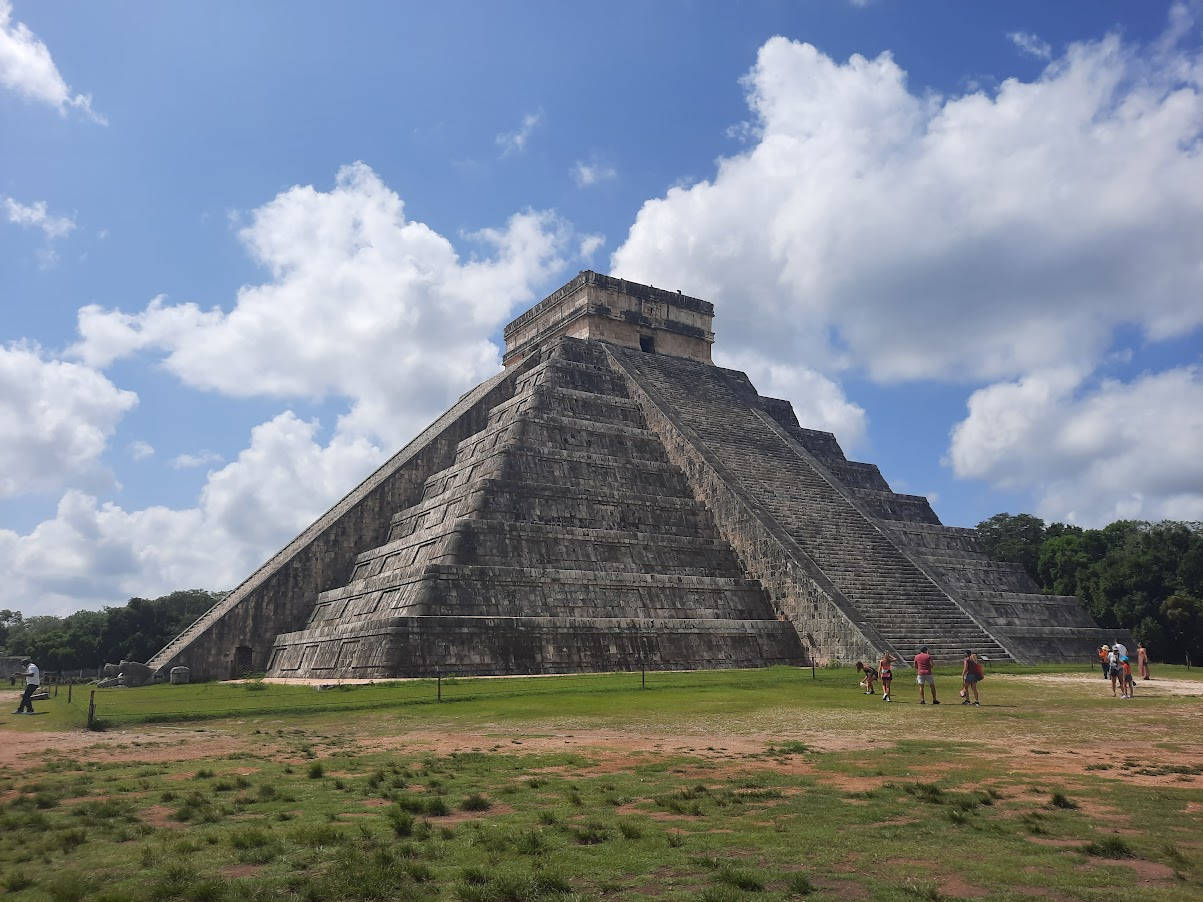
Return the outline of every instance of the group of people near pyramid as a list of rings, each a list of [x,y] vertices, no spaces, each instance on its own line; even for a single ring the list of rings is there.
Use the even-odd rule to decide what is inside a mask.
[[[1127,649],[1118,639],[1113,646],[1101,645],[1098,652],[1104,679],[1110,679],[1112,694],[1116,698],[1117,688],[1121,691],[1119,697],[1125,699],[1134,698],[1135,683]],[[1137,652],[1139,675],[1142,680],[1150,680],[1150,675],[1147,650],[1142,641],[1138,645]]]
[[[889,652],[884,652],[876,668],[858,661],[856,667],[864,676],[861,684],[865,689],[865,694],[875,695],[875,682],[880,679],[882,686],[882,702],[892,702],[892,665],[900,659]],[[965,650],[962,665],[962,685],[959,693],[962,705],[980,706],[978,684],[985,678],[981,659],[972,650]],[[919,690],[921,706],[927,704],[926,695],[930,688],[932,705],[939,705],[933,669],[934,660],[925,644],[913,659]]]

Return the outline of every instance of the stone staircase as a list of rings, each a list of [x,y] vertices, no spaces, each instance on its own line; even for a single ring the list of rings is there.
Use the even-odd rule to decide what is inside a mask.
[[[671,464],[600,344],[564,339],[547,350],[545,359],[520,377],[513,397],[491,409],[485,429],[458,443],[452,464],[426,478],[421,501],[393,515],[386,542],[357,555],[347,583],[319,594],[305,629],[278,637],[268,672],[273,676],[345,677],[443,672],[481,673],[742,666],[801,661],[802,651],[791,625],[777,618],[760,583],[747,577],[704,505],[692,497],[682,473]],[[498,643],[503,633],[522,648],[520,655]]]
[[[956,660],[966,647],[995,659],[1009,659],[1008,651],[905,555],[855,502],[857,493],[841,486],[789,433],[772,427],[745,376],[683,359],[612,349],[650,394],[669,407],[695,434],[735,482],[794,539],[841,593],[853,604],[860,617],[909,658],[924,644],[941,660]],[[858,477],[868,483],[865,490],[881,492],[861,465]]]

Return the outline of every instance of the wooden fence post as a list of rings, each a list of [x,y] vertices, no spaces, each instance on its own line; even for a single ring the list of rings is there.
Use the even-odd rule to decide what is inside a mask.
[[[442,698],[441,687],[441,671],[436,671],[437,695],[437,701],[441,702]]]
[[[87,716],[87,729],[91,730],[94,728],[95,718],[95,690],[91,690]]]
[[[69,705],[72,701],[72,686],[73,684],[69,682],[68,685],[68,692],[67,701]]]

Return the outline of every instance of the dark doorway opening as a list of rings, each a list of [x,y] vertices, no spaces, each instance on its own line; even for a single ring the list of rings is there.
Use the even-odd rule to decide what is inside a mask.
[[[253,651],[251,647],[245,646],[239,646],[234,649],[233,666],[233,676],[240,677],[252,671],[253,655]]]
[[[650,353],[655,353],[655,340],[653,336],[640,335],[640,350],[642,351]]]

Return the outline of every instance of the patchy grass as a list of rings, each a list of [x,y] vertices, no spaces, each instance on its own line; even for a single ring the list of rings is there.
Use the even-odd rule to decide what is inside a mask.
[[[1125,728],[1142,737],[1141,754],[1117,757],[1085,740],[1102,715],[1119,707],[1089,687],[1012,684],[996,669],[983,687],[984,709],[918,707],[898,682],[892,707],[858,694],[850,670],[776,670],[717,674],[649,674],[647,691],[630,675],[444,683],[445,696],[463,695],[442,706],[397,701],[425,691],[422,683],[320,693],[294,687],[179,687],[214,705],[241,702],[237,718],[208,725],[239,745],[208,757],[189,756],[184,732],[108,734],[106,745],[49,752],[32,768],[22,759],[0,770],[0,873],[6,899],[191,900],[474,900],[611,898],[714,899],[952,899],[978,888],[992,900],[1031,899],[1033,886],[1057,898],[1099,898],[1137,877],[1142,900],[1192,900],[1203,895],[1203,779],[1194,769],[1201,749],[1193,731],[1198,698],[1144,697],[1125,710]],[[150,717],[155,705],[187,701],[152,688],[119,696]],[[345,708],[262,713],[290,698]]]

